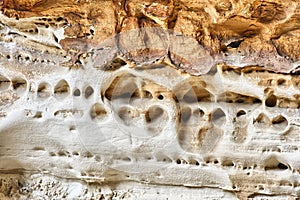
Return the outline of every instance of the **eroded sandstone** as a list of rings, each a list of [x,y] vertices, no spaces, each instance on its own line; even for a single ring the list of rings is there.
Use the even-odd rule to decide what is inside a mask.
[[[0,199],[22,198],[91,199],[199,199],[199,195],[202,199],[296,199],[299,195],[299,109],[300,105],[299,78],[299,1],[215,1],[108,1],[39,1],[1,0],[0,38]]]

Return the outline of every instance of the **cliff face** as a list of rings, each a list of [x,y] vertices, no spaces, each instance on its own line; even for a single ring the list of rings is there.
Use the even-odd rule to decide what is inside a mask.
[[[126,0],[103,1],[2,0],[0,6],[0,199],[16,198],[117,199],[197,199],[201,198],[216,199],[261,199],[296,198],[300,193],[299,123],[300,91],[299,85],[300,47],[300,2],[296,0],[278,1],[199,1],[193,0],[148,1]]]

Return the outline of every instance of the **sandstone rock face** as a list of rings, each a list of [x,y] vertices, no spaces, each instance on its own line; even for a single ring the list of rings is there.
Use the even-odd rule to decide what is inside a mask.
[[[296,199],[300,194],[300,159],[299,155],[300,127],[300,80],[299,76],[300,56],[300,2],[296,0],[278,1],[217,1],[171,0],[167,1],[107,0],[89,1],[5,0],[0,3],[0,199]]]

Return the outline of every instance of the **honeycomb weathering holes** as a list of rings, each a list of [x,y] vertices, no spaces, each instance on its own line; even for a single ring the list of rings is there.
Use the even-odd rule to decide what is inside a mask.
[[[260,113],[256,118],[254,121],[254,126],[262,131],[266,132],[275,133],[273,132],[284,134],[289,125],[289,123],[285,116],[279,115],[273,117],[273,118],[268,116],[264,113]],[[285,132],[282,132],[283,131]]]
[[[162,86],[157,84],[150,80],[130,74],[124,74],[116,77],[113,80],[110,84],[107,89],[101,91],[102,95],[107,99],[112,102],[121,98],[122,102],[126,102],[130,104],[135,100],[140,99],[146,99],[150,100],[154,98],[160,101],[167,99],[174,98],[171,92]]]
[[[94,93],[94,89],[90,86],[88,86],[85,90],[85,98],[87,99],[88,98]],[[76,93],[78,93],[77,91]]]
[[[287,123],[287,120],[284,116],[280,115],[272,119],[272,123],[274,124],[278,124]]]
[[[0,38],[2,46],[0,56],[2,63],[0,82],[0,138],[1,169],[7,165],[18,166],[27,173],[42,172],[42,176],[26,177],[23,182],[14,181],[18,187],[4,191],[4,196],[11,194],[25,196],[52,196],[57,199],[66,198],[83,199],[97,197],[105,199],[135,197],[137,192],[130,190],[141,183],[160,184],[152,190],[142,187],[148,197],[159,190],[160,197],[178,192],[188,200],[187,193],[195,198],[203,196],[230,199],[247,199],[248,194],[253,193],[253,198],[284,198],[283,195],[292,197],[299,194],[299,107],[300,103],[298,55],[294,56],[299,49],[294,41],[299,37],[298,22],[299,6],[296,1],[269,3],[265,1],[227,1],[203,3],[195,1],[151,1],[147,3],[140,1],[128,1],[124,2],[114,1],[97,1],[78,1],[73,5],[68,2],[61,17],[54,17],[63,6],[57,1],[17,1],[22,5],[6,0],[1,18]],[[142,140],[122,134],[136,127],[137,132],[163,133],[159,137]],[[16,93],[26,87],[23,81],[13,80],[17,76],[28,79],[31,91],[20,98]],[[212,66],[210,61],[216,64],[205,78],[201,74]],[[112,163],[121,159],[121,168],[114,170]],[[83,182],[96,182],[83,187],[71,180]],[[152,26],[160,26],[174,31],[153,30]],[[284,134],[276,134],[288,126],[292,127]],[[156,173],[145,173],[150,166]],[[176,72],[164,73],[168,67]],[[118,127],[123,121],[130,126]],[[137,32],[132,34],[128,30],[136,28]],[[265,173],[264,167],[268,170],[280,170]],[[149,26],[149,31],[138,29]],[[50,154],[55,156],[49,157],[40,147]],[[102,99],[98,100],[100,87]],[[80,138],[85,145],[81,149]],[[47,187],[55,184],[54,190]],[[7,158],[17,162],[6,162]],[[35,96],[52,98],[39,99]],[[37,151],[32,154],[32,146]],[[64,83],[57,83],[66,78]],[[107,120],[100,121],[107,115]],[[38,17],[39,13],[46,17]],[[101,79],[104,84],[98,84]],[[167,168],[161,169],[161,164]],[[91,153],[87,153],[85,146]]]
[[[106,109],[103,107],[104,106],[98,103],[96,103],[91,107],[90,111],[90,115],[93,120],[102,120],[106,117],[107,113]]]
[[[219,127],[226,123],[226,115],[222,109],[219,108],[217,109],[213,112],[211,117],[213,118],[211,119],[213,124],[218,127]]]
[[[181,110],[181,116],[180,114],[181,118],[181,121],[185,123],[188,122],[188,121],[190,118],[192,114],[192,111],[190,107],[186,106],[187,107],[183,107]]]
[[[229,91],[223,93],[218,96],[218,101],[222,102],[233,103],[237,103],[252,104],[261,103],[261,100],[259,98],[251,96],[241,94]]]
[[[14,78],[13,80],[12,78],[12,83],[13,89],[20,92],[24,92],[27,88],[27,81],[25,79],[21,78]]]
[[[11,83],[11,81],[9,79],[4,76],[0,75],[0,90],[3,90],[1,91],[8,89]]]
[[[278,130],[285,130],[288,125],[289,124],[287,119],[283,116],[281,115],[279,115],[277,116],[272,119],[272,123],[273,127],[277,129]]]
[[[270,124],[270,119],[265,115],[267,114],[261,113],[260,113],[254,121],[254,123],[265,124]]]
[[[266,170],[283,170],[290,169],[288,168],[290,167],[285,164],[279,161],[277,157],[275,156],[271,156],[267,158],[264,162],[264,166]]]
[[[265,101],[265,105],[268,107],[275,107],[277,103],[277,97],[274,95],[270,95]]]
[[[143,90],[141,94],[141,97],[144,98],[152,99],[153,97],[153,95],[151,94],[152,93],[147,90]]]
[[[242,110],[239,110],[236,115],[238,117],[245,115],[246,115],[246,111]]]
[[[81,95],[81,91],[77,88],[75,90],[74,88],[73,95],[74,96],[76,96],[77,97]]]
[[[57,97],[62,98],[63,98],[69,95],[70,91],[70,87],[67,81],[65,80],[60,80],[56,85],[54,89],[54,93]]]
[[[286,80],[282,78],[278,79],[277,82],[278,86],[287,86],[288,84],[287,80]]]
[[[105,65],[104,64],[104,69],[108,71],[114,71],[119,69],[123,66],[126,65],[126,62],[120,58],[116,58],[114,59]]]
[[[128,106],[123,106],[125,107],[121,107],[118,111],[117,110],[118,116],[126,125],[129,125],[133,118],[137,117],[139,116],[137,112],[132,108]]]
[[[193,87],[189,89],[183,97],[183,100],[188,103],[190,103],[200,101],[211,101],[212,99],[212,95],[207,90],[200,86],[191,86]]]
[[[107,99],[111,101],[115,99],[121,98],[130,99],[130,98],[134,92],[136,92],[138,89],[136,82],[135,76],[131,75],[120,75],[122,76],[117,76],[112,82],[108,88],[104,91],[104,95]]]
[[[38,97],[43,98],[47,98],[51,96],[51,85],[49,83],[43,82],[44,83],[40,83],[38,87],[37,93]]]
[[[145,119],[146,117],[146,122],[150,123],[154,122],[158,120],[162,120],[160,119],[165,113],[165,111],[161,108],[157,106],[153,106],[149,108],[147,112],[146,110]]]

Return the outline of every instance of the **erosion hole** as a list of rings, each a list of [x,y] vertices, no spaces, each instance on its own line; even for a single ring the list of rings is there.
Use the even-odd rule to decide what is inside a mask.
[[[25,79],[21,78],[16,78],[12,80],[12,83],[13,89],[19,92],[23,92],[26,91],[27,87],[27,81]]]
[[[225,124],[226,118],[226,116],[222,109],[219,108],[215,110],[212,115],[212,123],[216,126],[223,126],[221,125]]]
[[[271,95],[266,99],[265,104],[267,107],[275,107],[277,103],[277,97],[275,95]]]
[[[87,99],[94,93],[94,89],[90,86],[88,86],[85,90],[85,98]]]
[[[116,77],[112,83],[111,83],[109,88],[106,90],[104,95],[107,99],[111,101],[117,99],[121,99],[119,98],[125,99],[129,101],[132,96],[138,89],[138,88],[135,82],[136,82],[136,80],[134,76],[130,75],[125,75],[117,77]]]
[[[236,116],[239,117],[247,114],[246,113],[244,110],[241,110],[237,112]]]
[[[201,87],[198,87],[194,86],[190,89],[189,89],[187,93],[183,96],[183,100],[188,103],[191,103],[199,101],[203,101],[208,102],[212,100],[212,97],[210,93],[205,89]]]
[[[160,100],[163,100],[164,98],[164,96],[163,95],[159,95],[157,98]]]
[[[153,97],[151,93],[152,92],[146,91],[148,90],[143,90],[141,94],[141,97],[144,98],[152,99]]]
[[[63,98],[67,96],[68,96],[69,92],[70,92],[70,88],[69,85],[66,80],[62,80],[58,82],[54,89],[54,92],[57,97],[59,97]]]
[[[265,169],[266,170],[285,170],[290,168],[285,164],[279,161],[278,160],[275,156],[271,156],[264,161]]]
[[[125,122],[125,124],[127,124],[128,125],[131,120],[136,117],[136,115],[133,109],[129,107],[123,107],[118,110],[118,115],[121,120]]]
[[[90,117],[93,119],[100,120],[104,119],[107,113],[104,107],[98,103],[95,103],[90,110]]]
[[[50,97],[51,93],[51,88],[50,84],[44,82],[40,84],[39,84],[37,92],[38,97],[42,98],[46,98]]]
[[[284,116],[280,115],[272,119],[272,123],[275,128],[283,128],[283,129],[287,127],[288,126],[288,122],[286,118]]]
[[[199,108],[200,109],[196,109],[193,113],[195,115],[200,117],[200,118],[204,116],[204,114],[205,114],[203,110]]]
[[[227,45],[229,47],[234,48],[238,48],[243,41],[244,40],[236,40],[238,41],[234,41]]]
[[[225,92],[218,97],[218,101],[230,103],[237,103],[250,104],[254,104],[261,103],[261,100],[256,97],[252,96],[250,96],[233,92]]]
[[[116,58],[114,59],[110,62],[104,66],[104,70],[110,71],[114,71],[122,67],[123,65],[124,67],[127,63],[123,60],[120,58]]]
[[[161,108],[157,106],[153,106],[152,108],[151,106],[145,114],[146,122],[150,123],[155,121],[159,119],[164,114],[164,110]]]
[[[263,113],[260,113],[257,117],[254,122],[257,123],[265,124],[269,124],[270,122],[269,118]]]
[[[35,118],[37,118],[38,119],[43,117],[43,115],[41,111],[37,111],[34,117]]]
[[[223,163],[221,165],[225,167],[233,167],[234,165],[233,161],[228,159],[229,160],[224,160],[220,163]]]
[[[2,91],[7,90],[10,86],[11,83],[9,79],[1,75],[0,76],[0,90]]]
[[[280,124],[286,122],[287,122],[286,118],[281,115],[280,115],[276,117],[272,120],[273,125],[274,124]]]
[[[277,82],[278,86],[286,86],[287,84],[286,85],[286,80],[281,78],[282,79],[278,79]]]
[[[81,91],[79,89],[75,89],[73,92],[73,96],[80,96],[81,95]]]

